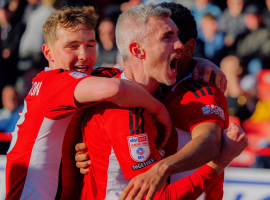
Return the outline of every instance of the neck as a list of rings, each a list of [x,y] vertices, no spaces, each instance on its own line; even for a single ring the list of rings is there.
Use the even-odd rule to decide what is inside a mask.
[[[125,63],[125,69],[124,73],[126,77],[132,81],[137,83],[145,89],[151,94],[153,95],[157,88],[158,88],[159,84],[156,80],[152,78],[146,73],[145,68],[142,64],[143,63],[139,63],[133,62],[135,63],[129,62],[127,63]]]

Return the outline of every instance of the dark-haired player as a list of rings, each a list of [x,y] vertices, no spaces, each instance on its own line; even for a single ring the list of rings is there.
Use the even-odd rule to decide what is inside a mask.
[[[160,160],[156,144],[158,137],[155,127],[148,112],[141,109],[122,109],[109,103],[103,103],[94,109],[87,109],[87,116],[82,129],[92,164],[89,169],[89,173],[85,177],[85,184],[83,192],[83,199],[117,199],[122,190],[131,178],[151,168],[153,164]],[[157,90],[160,81],[169,85],[175,84],[176,76],[177,63],[181,56],[180,51],[183,51],[183,46],[177,37],[178,33],[178,29],[169,17],[171,13],[166,9],[149,5],[141,5],[133,8],[126,11],[119,17],[116,30],[117,44],[120,52],[124,59],[125,67],[125,72],[120,75],[119,78],[135,81],[144,87],[152,94]],[[179,198],[184,195],[188,199],[189,197],[194,198],[209,184],[209,179],[212,180],[214,174],[210,167],[204,166],[199,171],[187,178],[165,187],[158,196],[163,199]],[[175,193],[175,188],[183,188]],[[193,188],[194,193],[190,192]]]

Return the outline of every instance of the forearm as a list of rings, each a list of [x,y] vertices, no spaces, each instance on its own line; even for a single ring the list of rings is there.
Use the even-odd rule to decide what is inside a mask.
[[[137,84],[130,81],[113,78],[89,77],[79,82],[75,89],[74,94],[77,103],[85,103],[105,101],[109,101],[114,103],[122,107],[139,107],[147,109],[150,112],[154,114],[159,113],[163,109],[165,109],[165,106],[157,100],[149,93],[143,88]]]
[[[213,144],[212,140],[208,139],[209,138],[201,137],[200,136],[193,139],[188,143],[179,151],[175,154],[168,157],[167,158],[160,161],[160,167],[161,173],[165,173],[162,171],[167,170],[170,175],[177,173],[194,169],[199,167],[203,165],[216,158],[219,154],[219,145],[215,144]]]
[[[121,81],[117,90],[115,91],[114,95],[109,96],[111,97],[106,98],[107,101],[110,101],[122,107],[139,107],[147,109],[150,113],[156,114],[160,112],[163,109],[165,109],[165,107],[162,103],[157,100],[147,91],[142,87],[137,84],[130,81],[121,80]]]

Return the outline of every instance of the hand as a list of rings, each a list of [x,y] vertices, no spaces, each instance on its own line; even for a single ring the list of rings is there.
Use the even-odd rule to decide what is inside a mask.
[[[230,162],[242,152],[248,145],[248,139],[245,134],[241,127],[240,127],[235,123],[231,123],[229,127],[223,131],[223,141],[222,145],[221,154],[220,155],[221,159],[226,160],[229,162]]]
[[[219,174],[222,172],[225,167],[229,165],[231,161],[241,153],[248,145],[248,139],[245,134],[241,127],[237,126],[235,123],[231,123],[229,127],[223,131],[223,138],[221,152],[219,157],[208,164],[211,167]]]
[[[199,59],[195,58],[194,59],[196,65],[192,72],[193,79],[196,80],[200,77],[198,76],[203,76],[203,81],[205,82],[209,82],[211,77],[215,78],[215,83],[217,86],[223,92],[225,92],[227,87],[227,79],[224,73],[213,63],[208,60],[200,58]]]
[[[160,162],[154,165],[151,169],[146,172],[142,174],[137,175],[136,177],[132,179],[123,191],[119,199],[119,200],[123,200],[127,199],[128,200],[132,200],[136,198],[136,200],[143,200],[145,195],[147,195],[145,200],[150,200],[154,199],[156,192],[158,192],[163,186],[166,182],[170,174],[168,174],[166,169],[161,169],[160,165],[161,161]]]
[[[87,174],[88,170],[89,171],[88,167],[89,167],[91,163],[87,149],[87,147],[85,143],[77,143],[75,147],[76,152],[77,152],[75,156],[76,164],[77,168],[81,169],[80,170],[80,173],[83,174]]]
[[[159,122],[161,122],[158,125],[160,130],[161,129],[162,129],[164,133],[163,137],[162,135],[163,140],[161,141],[159,146],[158,147],[159,149],[163,149],[165,146],[171,135],[172,125],[172,121],[171,117],[169,113],[163,104],[160,110],[155,114],[154,115],[155,119]]]

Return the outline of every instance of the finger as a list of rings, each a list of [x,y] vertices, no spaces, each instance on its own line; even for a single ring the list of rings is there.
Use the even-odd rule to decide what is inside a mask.
[[[227,89],[228,81],[226,77],[224,87],[224,93]]]
[[[87,147],[85,143],[78,143],[75,145],[75,149],[77,152],[80,151],[87,149]]]
[[[208,67],[206,67],[204,71],[204,75],[203,78],[204,76],[203,81],[205,82],[209,82],[211,73],[211,69]]]
[[[134,200],[136,198],[136,200],[138,199],[136,197],[138,193],[140,189],[140,188],[139,184],[138,186],[134,186],[130,192],[129,193],[126,199],[129,200]]]
[[[88,168],[90,166],[91,162],[89,159],[88,161],[82,162],[76,162],[76,167],[79,168]]]
[[[119,200],[125,200],[129,193],[133,187],[133,181],[132,179],[122,192],[119,198]]]
[[[215,72],[215,82],[217,87],[220,88],[221,88],[221,81],[223,74],[223,72],[222,71],[219,71]]]
[[[171,135],[171,129],[170,129],[166,131],[165,132],[164,138],[160,146],[160,148],[164,148],[168,141]]]
[[[199,71],[197,67],[196,67],[192,70],[192,74],[193,80],[197,80],[199,77]]]
[[[143,200],[146,193],[147,194],[149,190],[149,184],[148,183],[144,183],[143,187],[141,189],[138,194],[136,198],[136,200]]]
[[[146,200],[153,200],[156,193],[157,192],[156,187],[151,187],[148,192],[146,198]]]
[[[81,162],[89,160],[89,156],[88,152],[83,154],[79,153],[76,153],[75,158],[75,159],[77,162]]]
[[[223,74],[221,79],[220,84],[221,88],[220,88],[222,92],[225,92],[226,90],[227,84],[227,80],[225,74]]]
[[[80,173],[86,175],[84,174],[88,174],[89,170],[88,168],[84,169],[85,168],[80,168]]]
[[[225,135],[228,131],[228,127],[227,129],[224,129],[223,132]]]

